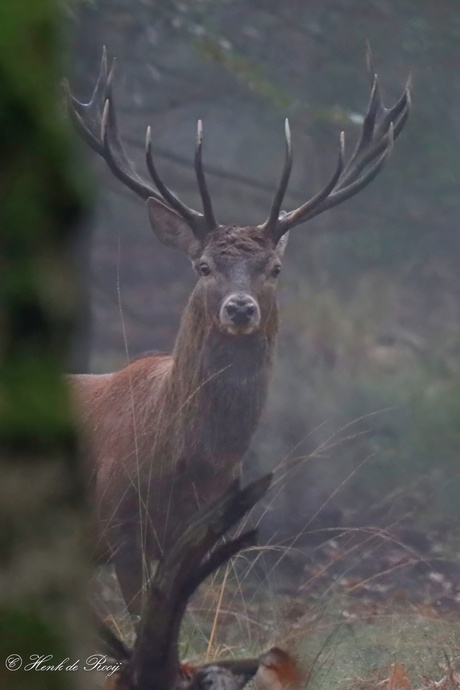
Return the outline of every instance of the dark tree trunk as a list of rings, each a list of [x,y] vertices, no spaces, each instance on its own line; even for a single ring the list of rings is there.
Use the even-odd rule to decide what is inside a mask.
[[[256,658],[221,661],[195,668],[194,672],[188,675],[180,665],[178,644],[181,624],[189,599],[204,580],[239,551],[255,542],[256,531],[251,530],[216,546],[226,532],[248,513],[265,494],[271,482],[271,475],[267,475],[241,489],[239,480],[235,480],[227,489],[222,496],[194,517],[177,541],[165,554],[149,586],[146,604],[139,627],[134,649],[129,649],[100,621],[100,644],[103,651],[123,665],[123,669],[113,677],[108,679],[104,690],[195,690],[225,688],[229,690],[240,690],[257,672],[261,660]]]

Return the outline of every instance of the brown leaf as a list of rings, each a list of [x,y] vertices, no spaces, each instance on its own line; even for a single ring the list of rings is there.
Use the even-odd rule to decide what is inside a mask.
[[[389,690],[408,690],[411,686],[409,679],[405,670],[399,663],[394,663],[390,665],[391,672],[389,680]]]

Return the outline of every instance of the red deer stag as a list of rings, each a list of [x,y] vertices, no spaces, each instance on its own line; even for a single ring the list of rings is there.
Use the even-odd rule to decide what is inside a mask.
[[[161,242],[187,254],[199,278],[184,310],[172,355],[147,356],[132,362],[113,374],[72,376],[83,424],[87,432],[96,475],[96,500],[100,521],[123,594],[132,614],[140,611],[142,600],[142,575],[149,560],[156,558],[198,508],[220,493],[238,471],[260,417],[269,382],[278,327],[278,316],[275,292],[289,230],[355,195],[375,178],[387,160],[395,138],[401,131],[409,113],[410,99],[408,87],[392,109],[383,106],[376,75],[373,79],[370,101],[358,143],[348,162],[344,162],[344,133],[340,137],[337,165],[331,179],[314,197],[289,213],[280,211],[293,164],[288,120],[285,124],[285,163],[267,220],[258,226],[220,225],[216,220],[202,165],[202,126],[199,120],[194,164],[204,213],[188,208],[163,182],[156,168],[149,127],[146,139],[146,165],[154,184],[138,175],[126,155],[118,131],[112,91],[113,65],[109,73],[104,51],[100,73],[90,103],[81,103],[68,92],[69,111],[73,122],[87,143],[104,159],[114,175],[146,202],[152,228]]]

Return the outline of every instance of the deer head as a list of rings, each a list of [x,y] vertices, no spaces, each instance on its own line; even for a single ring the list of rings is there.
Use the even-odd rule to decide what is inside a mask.
[[[354,196],[374,179],[384,166],[391,152],[394,140],[402,130],[410,110],[410,94],[408,86],[394,106],[388,109],[383,106],[377,75],[373,75],[370,100],[359,140],[352,154],[345,164],[345,134],[340,134],[337,163],[331,178],[318,193],[299,207],[288,212],[280,211],[288,184],[292,166],[292,152],[289,122],[285,120],[285,163],[268,217],[262,224],[255,226],[222,225],[216,220],[202,165],[203,122],[198,121],[195,155],[195,169],[203,210],[199,212],[185,205],[165,184],[159,174],[154,161],[150,126],[147,130],[145,152],[146,165],[153,183],[139,176],[128,159],[119,136],[112,88],[115,60],[108,71],[106,52],[104,47],[99,76],[90,102],[86,104],[74,98],[67,87],[67,99],[71,118],[84,139],[104,160],[117,178],[146,202],[151,226],[161,242],[184,252],[190,259],[198,275],[198,283],[193,297],[202,299],[207,317],[217,329],[229,335],[248,335],[263,329],[265,321],[269,316],[289,230]]]

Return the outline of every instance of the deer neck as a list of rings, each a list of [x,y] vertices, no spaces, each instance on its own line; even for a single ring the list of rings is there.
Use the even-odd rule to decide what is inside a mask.
[[[189,395],[195,392],[198,397],[208,395],[210,389],[221,390],[227,386],[235,387],[256,385],[259,378],[263,378],[270,372],[278,329],[278,316],[276,303],[271,311],[270,318],[265,323],[263,328],[255,334],[238,336],[226,334],[208,319],[202,309],[198,309],[193,305],[193,296],[183,315],[173,354],[174,360],[173,375],[179,375],[181,380],[190,388]],[[200,391],[195,391],[196,385],[200,386]]]
[[[192,454],[209,463],[221,465],[230,461],[240,460],[247,449],[260,417],[266,397],[271,371],[278,327],[278,319],[276,305],[272,310],[270,319],[260,332],[247,336],[231,336],[210,325],[202,311],[194,308],[193,301],[184,312],[173,354],[174,362],[170,374],[169,386],[174,406],[180,407],[181,436]]]

